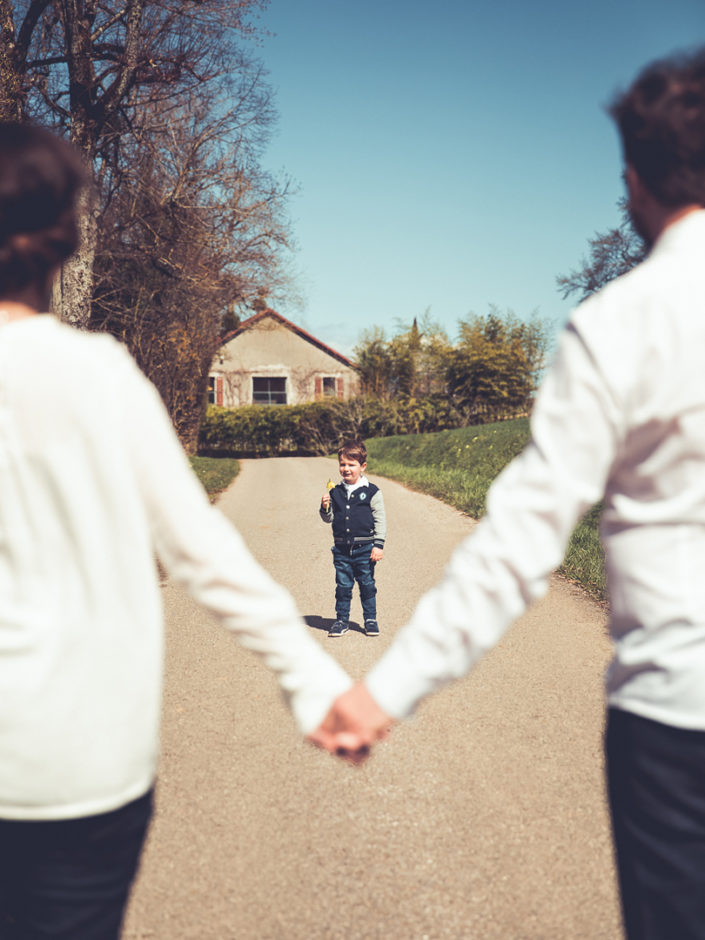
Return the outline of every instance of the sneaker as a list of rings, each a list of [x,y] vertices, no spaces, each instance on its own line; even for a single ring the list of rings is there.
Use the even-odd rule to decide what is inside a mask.
[[[349,631],[349,622],[337,619],[330,628],[328,635],[330,637],[339,637]]]
[[[366,636],[379,636],[380,631],[376,620],[366,620],[364,623],[364,628]]]

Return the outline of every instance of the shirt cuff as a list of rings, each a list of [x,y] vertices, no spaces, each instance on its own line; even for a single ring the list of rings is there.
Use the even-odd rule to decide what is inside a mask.
[[[392,647],[370,671],[364,679],[364,683],[373,699],[384,712],[391,717],[400,720],[410,717],[414,712],[422,699],[439,687],[438,683],[421,676],[411,663],[405,663],[403,658],[398,654],[398,650]]]
[[[283,690],[298,728],[303,735],[308,735],[317,729],[325,718],[334,702],[338,697],[352,687],[353,681],[344,670],[321,649],[321,659],[316,662],[317,657],[309,655],[306,668],[311,671],[306,678],[295,690],[287,689],[286,679],[282,682]]]

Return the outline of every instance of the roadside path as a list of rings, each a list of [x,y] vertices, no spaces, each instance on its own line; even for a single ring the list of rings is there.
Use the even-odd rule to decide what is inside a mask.
[[[446,689],[422,706],[416,719],[401,725],[363,768],[349,767],[299,741],[270,673],[210,620],[172,583],[163,588],[167,620],[167,670],[157,812],[126,922],[124,940],[619,940],[621,934],[602,777],[602,676],[609,654],[604,612],[571,586],[557,579],[547,597],[522,618],[468,678]],[[329,530],[315,511],[329,476],[338,479],[336,462],[323,458],[245,461],[240,475],[220,502],[262,564],[292,592],[318,638],[356,678],[364,674],[409,615],[422,592],[437,581],[454,545],[472,528],[472,521],[437,501],[370,474],[383,489],[390,531],[384,559],[377,567],[380,639],[354,631],[332,641],[325,635],[333,614],[334,583]],[[362,619],[356,594],[352,620]]]

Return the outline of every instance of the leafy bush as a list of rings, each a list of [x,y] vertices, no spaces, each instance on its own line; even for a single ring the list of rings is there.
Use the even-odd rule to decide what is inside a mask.
[[[369,438],[411,433],[424,433],[458,426],[463,420],[453,409],[445,396],[428,396],[421,398],[404,398],[384,401],[374,398],[359,398],[347,401],[329,399],[300,405],[280,406],[248,405],[235,408],[209,407],[199,436],[199,453],[214,456],[252,457],[256,456],[325,455],[336,450],[341,440],[351,437]]]

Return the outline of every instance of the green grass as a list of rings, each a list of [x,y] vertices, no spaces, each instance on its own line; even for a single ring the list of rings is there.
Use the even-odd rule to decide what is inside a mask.
[[[490,424],[419,435],[407,435],[367,440],[368,462],[371,472],[399,481],[412,488],[436,497],[474,518],[480,518],[485,511],[487,493],[492,482],[505,466],[524,448],[529,438],[529,419],[523,418]],[[573,533],[560,571],[566,577],[580,584],[595,598],[601,601],[606,599],[603,552],[598,533],[600,506],[596,506],[586,514]]]
[[[190,457],[191,465],[207,492],[212,501],[227,488],[237,475],[240,468],[239,462],[235,459],[229,458]]]

